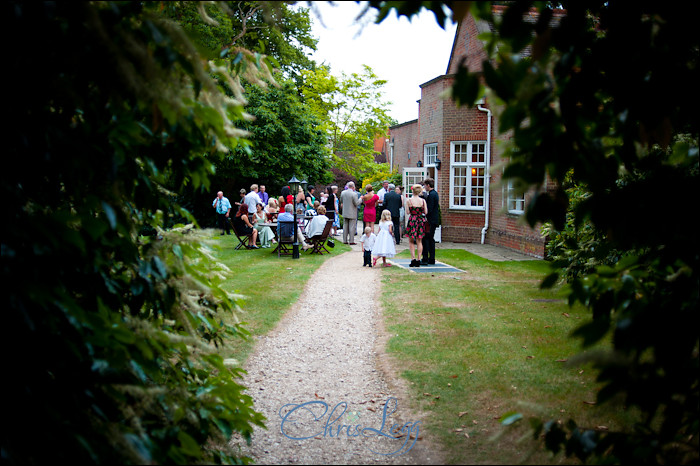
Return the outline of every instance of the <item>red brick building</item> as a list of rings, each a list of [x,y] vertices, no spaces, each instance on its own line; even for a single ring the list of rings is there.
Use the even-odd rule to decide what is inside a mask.
[[[435,179],[442,213],[441,237],[443,241],[466,242],[477,242],[501,246],[537,257],[543,257],[545,241],[538,224],[533,230],[524,222],[523,214],[530,195],[517,195],[510,185],[502,180],[504,160],[497,139],[505,137],[496,135],[498,123],[489,102],[485,101],[475,108],[457,107],[453,100],[442,98],[451,87],[461,61],[465,60],[470,71],[480,71],[482,62],[486,57],[484,45],[477,35],[491,28],[488,24],[476,21],[468,14],[458,25],[446,73],[420,85],[419,119],[389,127],[388,162],[403,174],[403,185],[409,186],[427,177]]]

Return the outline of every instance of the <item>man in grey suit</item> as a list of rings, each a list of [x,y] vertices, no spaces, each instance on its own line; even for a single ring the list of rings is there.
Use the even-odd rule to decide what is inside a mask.
[[[358,207],[360,204],[360,200],[355,190],[354,182],[348,182],[348,188],[341,193],[340,200],[341,211],[344,220],[343,231],[343,243],[352,245],[356,244],[354,238],[355,237],[358,213]]]
[[[390,211],[392,220],[396,244],[400,244],[401,235],[400,226],[400,209],[402,206],[402,199],[400,195],[395,192],[395,187],[392,183],[387,186],[389,188],[384,198],[384,209]]]

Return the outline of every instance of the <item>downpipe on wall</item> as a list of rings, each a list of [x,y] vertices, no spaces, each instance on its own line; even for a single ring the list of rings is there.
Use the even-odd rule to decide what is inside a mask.
[[[487,108],[480,106],[477,106],[478,110],[487,113],[487,119],[488,117],[487,126],[486,161],[485,186],[486,190],[485,195],[485,224],[481,231],[481,244],[485,244],[485,236],[489,226],[490,204],[490,169],[491,135],[492,128],[491,115],[491,111]]]

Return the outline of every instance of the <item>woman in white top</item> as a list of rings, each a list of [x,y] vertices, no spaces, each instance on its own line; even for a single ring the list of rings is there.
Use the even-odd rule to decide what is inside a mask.
[[[323,205],[319,205],[316,210],[317,214],[310,220],[306,227],[305,231],[308,238],[318,235],[322,234],[329,219],[326,216],[326,209]]]

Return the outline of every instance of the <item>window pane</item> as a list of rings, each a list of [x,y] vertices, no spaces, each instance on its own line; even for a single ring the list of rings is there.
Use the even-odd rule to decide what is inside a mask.
[[[472,163],[485,163],[485,144],[480,143],[478,144],[472,144],[472,154],[471,159]]]
[[[454,150],[454,161],[457,163],[468,163],[468,146],[465,144],[456,144]]]
[[[486,177],[485,157],[487,148],[485,142],[460,142],[451,144],[452,164],[451,169],[452,173],[450,195],[451,205],[483,209],[485,205]]]
[[[432,165],[436,163],[437,153],[437,144],[432,144],[430,145],[425,145],[424,148],[425,161],[426,165]]]
[[[512,212],[524,212],[525,204],[524,194],[520,193],[519,195],[513,187],[512,182],[509,182],[508,186],[507,199],[508,210]]]

